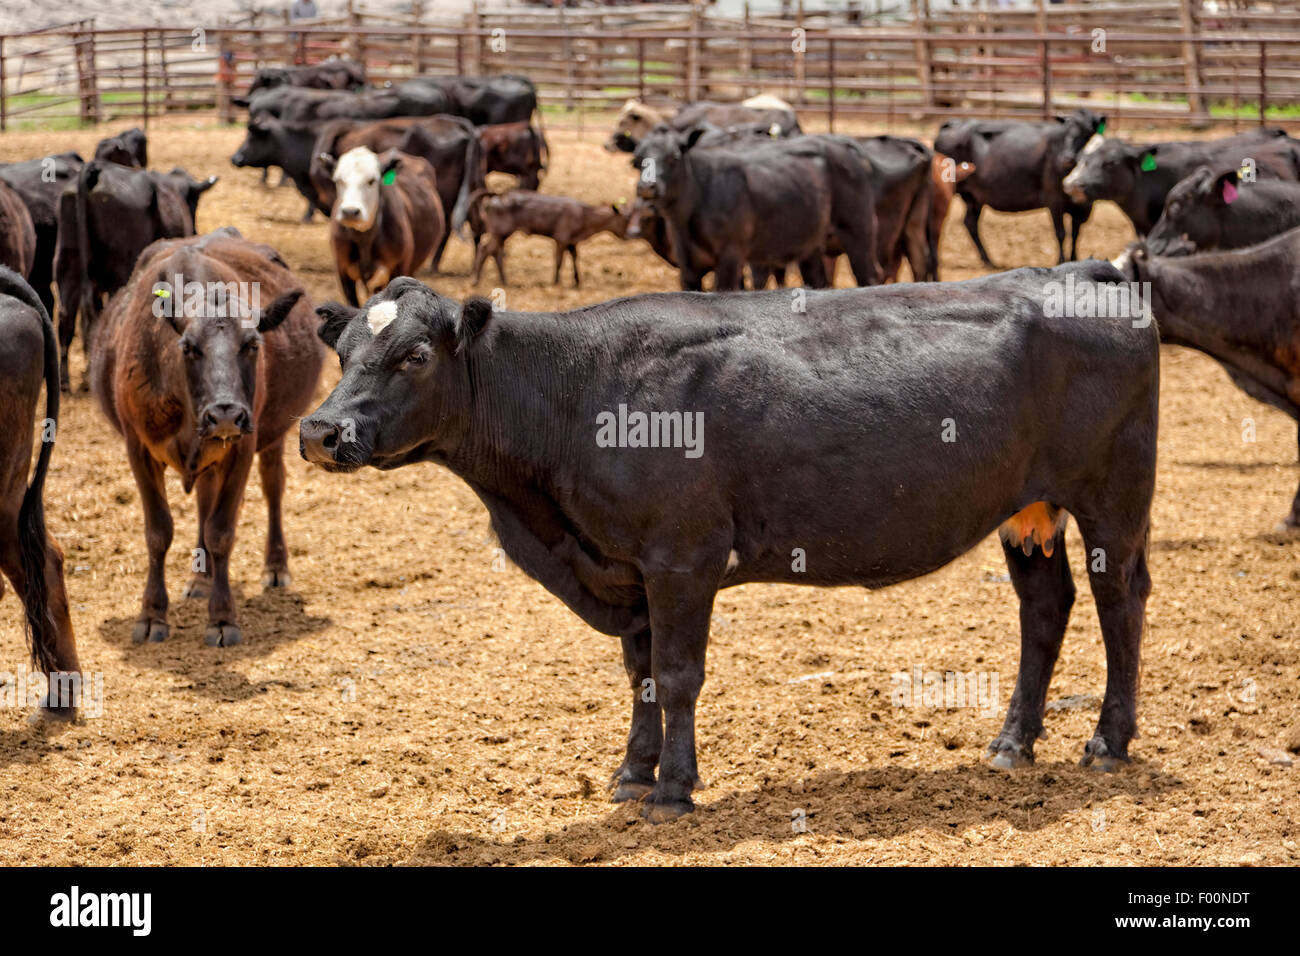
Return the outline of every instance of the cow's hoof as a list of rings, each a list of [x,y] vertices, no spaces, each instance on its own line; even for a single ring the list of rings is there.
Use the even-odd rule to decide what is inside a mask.
[[[1032,751],[1017,743],[1000,738],[989,745],[988,754],[988,762],[991,767],[1004,770],[1014,770],[1033,766],[1034,762]]]
[[[1300,517],[1293,515],[1279,523],[1275,528],[1275,532],[1286,534],[1300,534]]]
[[[630,801],[639,801],[645,798],[653,789],[654,784],[629,781],[624,781],[619,783],[611,798],[611,802],[618,803]]]
[[[279,589],[285,589],[289,588],[291,581],[291,576],[287,570],[277,570],[267,569],[262,576],[262,585],[264,590]]]
[[[56,707],[49,706],[48,695],[41,698],[38,707],[28,718],[30,724],[37,725],[48,723],[55,724],[69,724],[77,721],[78,712],[76,706]]]
[[[239,628],[232,624],[215,624],[209,626],[205,635],[205,642],[207,646],[218,647],[231,647],[242,642],[242,634]]]
[[[694,805],[690,800],[685,801],[663,802],[651,802],[647,801],[642,812],[643,819],[652,824],[658,824],[670,822],[694,811]]]
[[[169,635],[169,627],[165,622],[142,619],[135,623],[132,635],[132,643],[159,643],[165,641]]]
[[[1080,762],[1080,766],[1099,772],[1108,773],[1119,772],[1130,760],[1126,755],[1112,755],[1105,741],[1101,736],[1096,736],[1086,745],[1084,754]]]
[[[189,583],[184,593],[184,599],[205,599],[209,597],[211,588],[211,583],[210,579],[196,576]]]

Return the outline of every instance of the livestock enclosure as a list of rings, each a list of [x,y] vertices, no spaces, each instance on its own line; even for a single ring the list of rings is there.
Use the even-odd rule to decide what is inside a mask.
[[[23,609],[0,576],[0,866],[191,867],[349,866],[935,866],[1292,867],[1300,864],[1300,531],[1278,527],[1297,491],[1296,420],[1244,392],[1228,367],[1189,347],[1161,345],[1155,490],[1146,554],[1154,587],[1145,608],[1134,759],[1108,774],[1079,766],[1111,675],[1078,515],[1070,516],[1063,539],[1077,596],[1051,680],[1034,765],[1001,771],[987,761],[1021,665],[1021,609],[997,532],[934,572],[877,590],[748,583],[719,591],[712,607],[706,678],[698,699],[696,813],[655,827],[633,801],[613,805],[606,784],[626,750],[630,696],[619,638],[600,635],[509,560],[474,489],[434,463],[340,474],[307,464],[290,429],[283,509],[291,583],[263,587],[268,496],[255,471],[245,493],[229,567],[243,643],[206,646],[207,604],[182,591],[196,567],[199,502],[172,469],[164,477],[176,530],[166,561],[170,634],[164,642],[132,642],[150,562],[141,486],[90,385],[84,326],[76,334],[44,499],[48,525],[60,548],[85,685],[80,720],[36,720]],[[218,178],[197,205],[198,234],[229,226],[276,251],[314,306],[341,300],[331,221],[303,220],[304,196],[259,168],[232,165],[249,114],[233,105],[259,68],[355,57],[377,84],[423,74],[525,75],[537,83],[549,152],[540,192],[581,200],[605,215],[638,194],[641,172],[609,143],[617,109],[630,97],[677,102],[772,93],[793,103],[806,132],[895,133],[932,143],[939,124],[955,116],[1038,119],[1082,107],[1105,114],[1112,139],[1203,140],[1268,123],[1300,136],[1300,0],[1210,4],[1195,0],[1035,0],[1007,10],[985,0],[790,1],[781,16],[694,3],[551,7],[474,2],[455,14],[418,0],[400,13],[349,0],[342,13],[290,24],[280,9],[207,22],[106,26],[88,18],[0,37],[0,165],[74,150],[88,160],[100,140],[138,124],[148,131],[149,168]],[[414,278],[459,303],[477,295],[508,311],[555,312],[679,288],[680,275],[643,240],[605,233],[581,242],[582,284],[552,281],[552,241],[516,232],[507,243],[508,285],[490,261],[475,282],[472,243],[454,234],[438,270],[422,264]],[[1005,213],[987,207],[982,237],[999,269],[1054,266],[1058,252],[1047,210]],[[1116,260],[1137,236],[1117,204],[1098,200],[1078,240],[1079,257]],[[959,193],[936,236],[944,282],[989,276],[965,230]],[[243,930],[241,907],[259,903],[283,926],[368,922],[351,914],[294,919],[246,891],[222,920]],[[342,379],[341,361],[328,352],[307,417]],[[1036,906],[1051,919],[1076,907],[1110,915],[1097,896]],[[656,505],[678,522],[691,487],[672,488]],[[1153,395],[1156,332],[1146,324],[1145,382]],[[941,164],[918,147],[928,189],[941,189]],[[799,474],[848,482],[813,455]],[[1042,379],[1015,384],[1019,403],[1034,406]],[[910,324],[889,347],[913,352]],[[1014,323],[998,304],[978,321]],[[513,185],[512,176],[490,172],[491,191]],[[1276,276],[1276,288],[1296,294],[1296,277]],[[320,158],[315,126],[304,155]]]
[[[1084,104],[1109,112],[1113,125],[1232,126],[1300,115],[1300,5],[1290,0],[1212,12],[1197,0],[1098,0],[1026,10],[989,9],[981,5],[941,9],[937,0],[914,0],[901,16],[872,16],[868,5],[825,12],[792,4],[790,18],[715,15],[702,5],[566,9],[502,8],[476,2],[470,12],[452,17],[418,1],[405,16],[379,12],[349,3],[345,16],[288,24],[283,15],[251,14],[234,22],[177,24],[147,28],[99,28],[89,19],[0,38],[0,125],[141,121],[170,113],[215,109],[225,121],[234,117],[230,102],[260,65],[315,62],[340,53],[363,61],[376,81],[395,81],[410,75],[522,73],[535,80],[546,109],[570,114],[614,108],[630,97],[731,100],[763,91],[782,96],[831,128],[851,118],[896,124],[954,116],[1046,116]]]

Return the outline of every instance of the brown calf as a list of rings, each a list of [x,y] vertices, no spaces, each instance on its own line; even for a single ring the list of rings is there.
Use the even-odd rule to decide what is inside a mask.
[[[66,719],[75,714],[75,702],[59,696],[57,674],[76,674],[79,665],[64,583],[62,551],[45,528],[43,490],[56,435],[60,393],[58,345],[52,321],[33,289],[16,272],[0,267],[0,567],[24,605],[33,666],[50,677],[50,692],[42,703],[45,714]],[[46,392],[45,420],[41,429],[42,443],[34,471],[31,467],[34,423],[42,382]]]
[[[444,238],[443,208],[438,195],[436,171],[425,159],[390,150],[379,156],[367,147],[356,147],[335,160],[326,154],[319,157],[332,176],[337,191],[331,216],[330,236],[340,282],[347,301],[354,306],[359,304],[356,286],[360,282],[367,297],[381,290],[396,276],[413,276],[421,264],[429,260]]]
[[[204,236],[156,242],[143,252],[127,286],[112,299],[91,345],[91,385],[105,415],[122,436],[141,497],[150,565],[141,613],[133,632],[133,641],[162,641],[169,635],[164,564],[174,531],[166,494],[165,469],[176,469],[186,492],[197,491],[199,535],[187,597],[209,597],[206,643],[226,647],[241,641],[228,575],[239,509],[255,454],[269,511],[263,587],[284,588],[290,583],[280,509],[285,485],[283,435],[311,401],[323,360],[312,305],[294,276],[273,248],[244,240],[234,229],[222,229]]]
[[[959,163],[943,154],[935,153],[932,160],[932,179],[934,187],[929,226],[934,247],[937,249],[943,225],[956,190],[956,186],[975,172],[976,166],[968,161]]]
[[[528,121],[483,126],[478,128],[480,143],[485,160],[487,171],[508,173],[517,176],[519,188],[536,190],[540,184],[541,173],[546,169],[548,148],[544,138]]]
[[[516,189],[499,195],[485,194],[478,196],[476,214],[487,240],[480,245],[477,241],[472,281],[479,282],[482,266],[488,254],[494,257],[501,282],[506,283],[503,264],[505,240],[515,232],[551,237],[556,243],[554,283],[558,285],[565,250],[571,257],[575,288],[580,285],[576,244],[605,230],[621,238],[626,235],[629,215],[616,206],[597,208],[570,198],[537,193],[531,190]]]
[[[36,247],[36,234],[31,214],[19,194],[4,182],[0,180],[0,264],[11,269],[24,278],[29,276],[34,262]]]

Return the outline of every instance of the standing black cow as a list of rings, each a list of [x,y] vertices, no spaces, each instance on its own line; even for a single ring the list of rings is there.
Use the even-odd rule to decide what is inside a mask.
[[[540,116],[536,87],[529,78],[513,75],[487,77],[447,76],[443,77],[419,76],[406,82],[414,86],[422,85],[439,92],[446,98],[446,106],[435,111],[464,117],[477,126],[530,121],[536,112]]]
[[[43,491],[53,449],[59,415],[58,348],[51,319],[34,290],[15,273],[0,266],[0,568],[23,603],[33,665],[50,679],[50,692],[42,703],[45,714],[66,719],[75,715],[75,701],[63,699],[61,675],[72,677],[80,670],[64,580],[62,551],[45,527]],[[45,426],[41,428],[42,442],[35,467],[31,467],[34,422],[42,383],[46,392]]]
[[[1131,221],[1139,237],[1147,235],[1160,218],[1167,196],[1177,183],[1205,164],[1217,169],[1237,168],[1246,165],[1259,178],[1300,180],[1300,144],[1279,129],[1261,128],[1231,137],[1209,141],[1170,142],[1140,145],[1101,136],[1088,143],[1079,155],[1077,164],[1061,185],[1075,201],[1089,202],[1107,199],[1115,202]]]
[[[247,107],[254,96],[263,91],[283,87],[312,88],[310,89],[356,91],[366,87],[367,78],[365,65],[349,58],[332,57],[320,63],[287,67],[263,67],[258,69],[248,91],[241,97],[231,99],[236,106]]]
[[[53,315],[56,308],[53,290],[55,257],[58,233],[58,212],[60,197],[68,186],[75,182],[83,164],[82,158],[73,151],[0,166],[0,178],[15,190],[25,203],[31,216],[36,237],[36,249],[28,280],[37,293],[47,312]]]
[[[745,149],[717,148],[694,150],[704,131],[696,129],[685,135],[660,125],[638,145],[634,160],[641,170],[637,194],[651,202],[667,222],[684,290],[699,290],[704,272],[713,264],[716,290],[741,289],[743,267],[777,269],[797,261],[805,285],[816,288],[828,285],[824,256],[830,237],[847,256],[859,285],[877,282],[874,193],[868,159],[860,146],[848,137],[806,136],[787,140],[773,139]]]
[[[1101,715],[1082,762],[1110,770],[1126,759],[1135,729],[1139,652],[1149,580],[1145,552],[1155,471],[1159,344],[1154,326],[1136,327],[1129,316],[1085,321],[1052,317],[1044,305],[1051,282],[1110,284],[1124,279],[1109,263],[1091,262],[1050,269],[1029,269],[963,282],[807,293],[807,316],[792,314],[786,291],[734,295],[654,294],[556,314],[496,312],[484,298],[458,304],[409,279],[397,279],[363,309],[325,306],[320,336],[341,355],[343,376],[329,398],[300,425],[301,452],[309,460],[335,472],[429,461],[446,465],[477,493],[508,556],[598,631],[621,637],[633,698],[632,726],[614,800],[644,798],[650,820],[667,820],[691,810],[696,783],[695,707],[703,679],[711,611],[718,589],[752,581],[878,587],[932,572],[998,530],[1021,607],[1021,667],[1002,731],[989,747],[997,766],[1029,764],[1075,592],[1064,545],[1066,513],[1076,516],[1087,549],[1105,554],[1105,567],[1088,565],[1106,649],[1108,675]],[[945,419],[953,420],[956,441],[944,442]]]
[[[169,182],[166,174],[127,168],[115,163],[92,160],[84,165],[74,187],[68,187],[60,198],[55,274],[59,292],[58,328],[61,354],[61,379],[64,389],[69,387],[68,357],[79,314],[83,325],[83,348],[89,350],[91,330],[106,297],[127,284],[140,252],[157,239],[190,236],[196,231],[186,200]]]
[[[1058,262],[1066,261],[1064,215],[1070,215],[1070,261],[1078,258],[1077,242],[1081,227],[1091,215],[1092,201],[1071,198],[1062,187],[1062,180],[1075,164],[1079,152],[1093,135],[1104,128],[1106,118],[1081,107],[1069,116],[1046,122],[1003,120],[949,120],[942,125],[935,141],[935,150],[960,163],[972,163],[976,170],[956,187],[966,205],[965,224],[983,264],[994,267],[980,239],[978,228],[980,214],[985,206],[1004,212],[1021,212],[1046,207],[1051,216],[1058,244]]]
[[[1300,225],[1300,183],[1278,180],[1263,180],[1243,184],[1236,167],[1217,173],[1208,166],[1202,166],[1175,186],[1169,193],[1161,216],[1147,236],[1146,247],[1151,255],[1177,255],[1217,249],[1234,249],[1256,244]]]
[[[1199,350],[1220,362],[1236,385],[1252,397],[1279,410],[1300,423],[1300,229],[1294,229],[1258,245],[1228,252],[1207,252],[1189,256],[1161,257],[1151,255],[1142,241],[1133,246],[1115,262],[1134,282],[1150,282],[1152,312],[1157,320],[1162,341]],[[1300,530],[1300,489],[1288,513],[1278,530]]]

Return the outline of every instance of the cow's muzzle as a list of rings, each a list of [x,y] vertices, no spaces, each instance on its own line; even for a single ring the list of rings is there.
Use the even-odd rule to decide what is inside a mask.
[[[200,435],[203,439],[227,442],[234,441],[252,432],[252,420],[249,408],[241,403],[229,402],[220,402],[208,405],[200,416]]]

